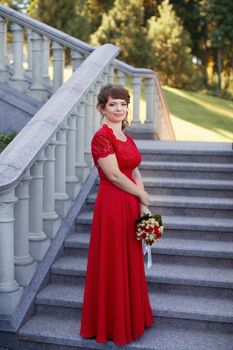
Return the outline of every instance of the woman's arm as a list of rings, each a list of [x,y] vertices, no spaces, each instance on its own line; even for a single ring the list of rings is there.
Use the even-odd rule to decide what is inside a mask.
[[[135,168],[133,172],[133,177],[135,180],[135,181],[139,187],[143,190],[144,190],[144,185],[142,177],[138,168]],[[142,203],[141,202],[140,208],[141,216],[145,215],[146,214],[150,214],[151,216],[151,212],[148,207],[148,206]]]
[[[144,185],[143,187],[140,185],[136,183],[136,184],[120,171],[117,160],[115,154],[109,154],[108,156],[103,158],[99,158],[97,162],[106,176],[113,184],[127,192],[139,197],[140,201],[147,206],[148,204],[149,206],[149,197],[148,193],[144,191]]]

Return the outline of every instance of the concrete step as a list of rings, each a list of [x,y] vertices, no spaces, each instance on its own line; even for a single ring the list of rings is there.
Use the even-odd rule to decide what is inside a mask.
[[[229,258],[233,258],[233,243],[231,246],[229,242],[219,241],[210,241],[190,239],[182,239],[166,238],[166,234],[159,241],[151,246],[152,254],[165,254],[191,256],[206,257]],[[69,235],[66,239],[64,243],[64,247],[69,248],[81,248],[88,249],[90,237],[90,233],[75,233]]]
[[[224,180],[233,180],[233,164],[203,163],[177,162],[170,161],[166,162],[162,161],[142,161],[139,167],[139,169],[143,177],[158,177],[180,178],[201,179]]]
[[[187,196],[207,197],[224,198],[233,198],[233,181],[223,180],[196,179],[165,178],[144,177],[143,180],[146,191],[151,194],[162,195]],[[100,181],[98,177],[96,184],[96,192]]]
[[[165,231],[164,237],[173,238],[190,238],[195,239],[210,240],[227,241],[232,242],[233,236],[233,219],[221,218],[210,218],[179,216],[168,216],[164,215],[162,218]],[[76,232],[90,232],[93,216],[93,211],[88,211],[84,210],[76,219]]]
[[[232,294],[228,297],[216,298],[209,298],[209,296],[205,295],[193,298],[193,295],[178,294],[169,292],[160,292],[152,290],[149,293],[150,302],[152,307],[153,315],[163,317],[181,318],[195,320],[233,323],[233,303]],[[52,308],[57,306],[62,307],[82,308],[84,289],[84,284],[80,285],[66,284],[50,284],[39,293],[36,299],[36,303],[42,307],[47,313]]]
[[[156,259],[153,259],[153,263],[151,268],[148,270],[145,262],[145,270],[147,281],[151,282],[197,286],[209,287],[228,288],[233,289],[233,271],[231,267],[213,266],[211,264],[203,266],[201,263],[198,265],[189,264],[186,257],[185,257],[181,263],[174,263],[174,259],[171,261],[167,261],[162,263],[157,261]],[[57,274],[66,276],[85,276],[86,272],[87,256],[79,250],[79,255],[65,255],[60,257],[53,265],[51,271],[52,274]]]
[[[196,197],[180,196],[158,195],[150,195],[150,210],[154,213],[159,213],[162,215],[175,215],[201,217],[231,218],[233,217],[233,199],[229,198],[216,198]],[[92,209],[95,202],[97,193],[93,193],[88,196],[87,200],[87,209]],[[92,204],[89,206],[88,208],[88,204]]]
[[[144,335],[129,344],[124,346],[124,349],[139,350],[202,350],[231,350],[233,339],[232,326],[224,323],[219,323],[217,328],[215,323],[211,322],[206,322],[200,325],[200,321],[194,321],[162,318],[156,316],[154,326],[145,330]],[[111,340],[105,343],[97,343],[95,339],[87,339],[79,336],[81,314],[77,312],[76,316],[61,315],[56,317],[52,314],[42,314],[32,317],[22,328],[19,335],[21,340],[19,350],[68,350],[81,349],[88,350],[92,349],[107,350],[119,349],[119,347],[115,346]]]

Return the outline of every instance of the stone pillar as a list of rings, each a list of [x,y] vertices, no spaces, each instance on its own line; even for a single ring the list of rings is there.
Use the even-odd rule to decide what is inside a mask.
[[[9,73],[6,68],[6,54],[7,56],[6,47],[7,28],[7,24],[4,18],[0,16],[0,82],[4,82],[2,83],[8,82],[9,78]]]
[[[29,204],[29,237],[30,241],[29,242],[30,250],[31,254],[35,260],[42,260],[46,253],[50,245],[50,241],[47,237],[43,231],[42,213],[43,205],[43,164],[45,159],[44,156],[44,151],[38,157],[36,161],[32,166],[30,170],[31,172],[32,179],[29,186],[29,197],[30,195]]]
[[[55,237],[58,230],[60,226],[61,221],[58,215],[55,211],[55,148],[57,143],[55,135],[50,139],[49,145],[45,149],[45,154],[46,160],[44,164],[44,175],[43,198],[43,229],[47,236],[52,239]]]
[[[14,273],[14,203],[16,202],[16,198],[14,194],[14,190],[4,193],[0,193],[0,314],[12,314],[14,310],[18,304],[23,293],[23,288],[20,288],[18,284],[15,280]]]
[[[79,180],[76,176],[75,166],[76,154],[75,156],[76,148],[76,124],[77,114],[76,107],[72,114],[68,117],[67,123],[68,123],[67,133],[66,162],[66,191],[70,199],[75,199],[80,189],[81,185],[81,184]]]
[[[9,82],[9,85],[21,92],[25,92],[28,88],[28,84],[24,76],[23,57],[23,40],[24,42],[23,33],[23,27],[22,27],[16,23],[13,23],[11,27],[12,28],[13,36],[13,65],[14,69],[13,74]]]
[[[56,160],[55,167],[55,207],[58,214],[63,218],[64,218],[70,208],[71,202],[66,192],[66,126],[67,128],[66,121],[57,133],[57,145],[55,155]]]
[[[42,101],[46,101],[48,95],[44,86],[43,85],[43,51],[42,53],[43,45],[43,37],[39,34],[33,31],[32,31],[31,35],[32,47],[32,84],[29,91],[29,95],[38,100]]]
[[[18,199],[14,207],[15,219],[14,227],[15,237],[15,275],[16,279],[21,286],[28,286],[35,272],[36,268],[36,263],[33,259],[29,252],[29,182],[31,178],[28,170],[25,174],[21,181],[16,188],[16,195]]]
[[[43,36],[43,84],[47,86],[51,85],[50,84],[49,69],[50,47],[50,43],[49,39],[45,36]]]
[[[118,78],[118,84],[125,86],[126,80],[126,74],[118,70],[117,74]]]
[[[109,64],[108,69],[109,72],[108,77],[108,83],[110,84],[114,84],[114,66],[113,64]]]
[[[83,63],[84,59],[84,58],[79,52],[72,50],[71,57],[72,62],[72,66],[73,72],[76,71],[77,68]]]
[[[63,46],[58,43],[54,41],[53,41],[52,45],[53,55],[53,93],[63,84],[64,68],[64,50]]]
[[[146,118],[145,123],[153,125],[154,119],[154,79],[152,78],[145,78],[145,86],[146,104]]]
[[[32,33],[31,29],[27,29],[27,38],[28,54],[28,60],[27,75],[30,77],[32,77],[32,48],[31,33]]]
[[[140,76],[134,75],[136,76],[133,76],[132,84],[133,86],[133,110],[132,117],[133,117],[131,126],[132,125],[134,127],[139,127],[141,123],[140,120],[140,105],[141,87],[141,80]]]
[[[85,159],[90,169],[93,165],[93,162],[91,152],[91,142],[93,135],[93,92],[92,88],[91,88],[87,95],[87,97],[85,107]]]
[[[76,138],[76,164],[75,162],[76,170],[76,175],[82,183],[84,182],[87,177],[89,173],[89,171],[88,166],[85,160],[84,154],[85,148],[85,102],[86,101],[82,100],[78,107],[77,113],[77,117]]]

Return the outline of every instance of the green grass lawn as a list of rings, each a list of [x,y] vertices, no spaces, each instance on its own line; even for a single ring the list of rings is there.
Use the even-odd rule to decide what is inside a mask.
[[[168,87],[164,86],[163,88],[168,104],[171,116],[172,123],[176,138],[176,140],[193,141],[233,141],[233,101],[221,99],[198,92],[192,92]]]

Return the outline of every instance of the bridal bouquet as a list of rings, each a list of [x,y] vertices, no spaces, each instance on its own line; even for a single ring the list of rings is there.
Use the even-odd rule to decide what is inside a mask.
[[[146,244],[152,245],[155,242],[160,238],[163,233],[163,227],[162,222],[161,215],[151,215],[147,214],[143,216],[136,220],[136,236],[137,240],[144,240]]]
[[[163,227],[162,222],[161,215],[157,214],[153,215],[147,214],[143,216],[136,220],[136,239],[138,240],[142,240],[143,248],[143,252],[144,256],[147,252],[148,254],[148,263],[147,265],[149,269],[152,265],[151,246],[151,245],[159,239],[160,239],[162,234],[163,234]]]

